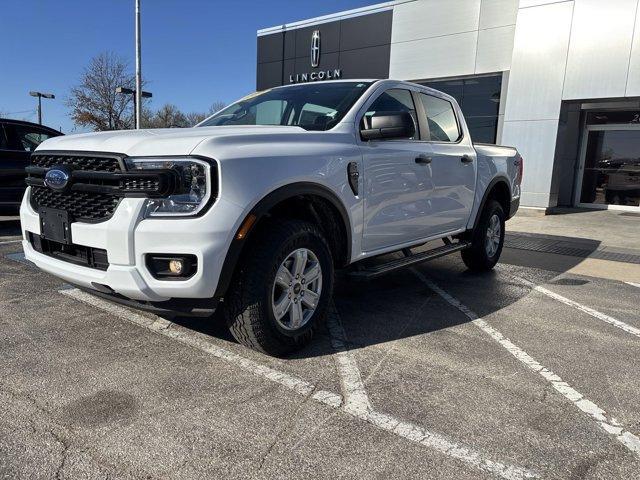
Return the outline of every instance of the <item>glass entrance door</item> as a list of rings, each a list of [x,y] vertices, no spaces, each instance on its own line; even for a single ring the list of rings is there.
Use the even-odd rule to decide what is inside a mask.
[[[627,209],[638,209],[640,202],[640,125],[610,125],[588,125],[585,130],[582,149],[582,174],[577,192],[577,202],[580,206]]]

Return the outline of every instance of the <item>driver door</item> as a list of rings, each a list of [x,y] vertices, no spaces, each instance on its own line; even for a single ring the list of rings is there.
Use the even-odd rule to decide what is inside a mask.
[[[364,207],[363,250],[369,252],[399,245],[426,237],[431,228],[429,201],[434,188],[429,161],[432,155],[430,143],[420,141],[416,109],[411,91],[403,88],[392,88],[381,93],[365,111],[360,125],[366,128],[368,119],[378,112],[409,112],[415,123],[415,135],[411,138],[379,139],[362,142],[364,172]]]

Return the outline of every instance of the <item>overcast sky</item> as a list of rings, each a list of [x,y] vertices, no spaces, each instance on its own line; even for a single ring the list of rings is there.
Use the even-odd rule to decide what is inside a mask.
[[[142,32],[143,76],[149,83],[147,89],[153,93],[152,108],[158,108],[165,103],[173,103],[185,111],[206,111],[213,101],[229,102],[255,89],[256,65],[256,33],[258,29],[373,4],[380,2],[367,0],[142,0]],[[63,103],[71,86],[77,84],[83,69],[94,55],[104,51],[112,51],[128,59],[133,71],[134,59],[134,0],[2,0],[0,18],[3,46],[0,58],[0,111],[11,117],[37,121],[35,110],[36,100],[27,94],[32,89],[56,94],[56,100],[43,100],[43,119],[45,124],[70,134],[75,130]]]

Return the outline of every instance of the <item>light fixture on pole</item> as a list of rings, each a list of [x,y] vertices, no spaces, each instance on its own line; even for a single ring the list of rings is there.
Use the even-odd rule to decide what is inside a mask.
[[[42,98],[53,99],[55,98],[55,95],[50,93],[44,93],[36,91],[30,91],[28,95],[39,98],[38,99],[38,123],[42,125],[42,107],[41,100]]]
[[[134,125],[136,125],[136,128],[139,128],[139,125],[137,125],[138,118],[138,114],[137,101],[138,95],[136,95],[136,90],[125,87],[116,87],[116,93],[123,94],[132,95],[134,100],[133,106],[134,110]],[[152,96],[151,92],[142,91],[140,97],[141,98],[151,98]]]

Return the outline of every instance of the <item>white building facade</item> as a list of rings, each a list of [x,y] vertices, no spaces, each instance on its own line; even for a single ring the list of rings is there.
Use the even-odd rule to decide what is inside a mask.
[[[640,210],[640,0],[398,0],[258,31],[257,89],[301,81],[319,81],[331,78],[394,78],[425,84],[452,94],[460,103],[475,140],[516,146],[526,160],[521,205],[535,207],[577,206]],[[320,51],[312,54],[313,41]]]

